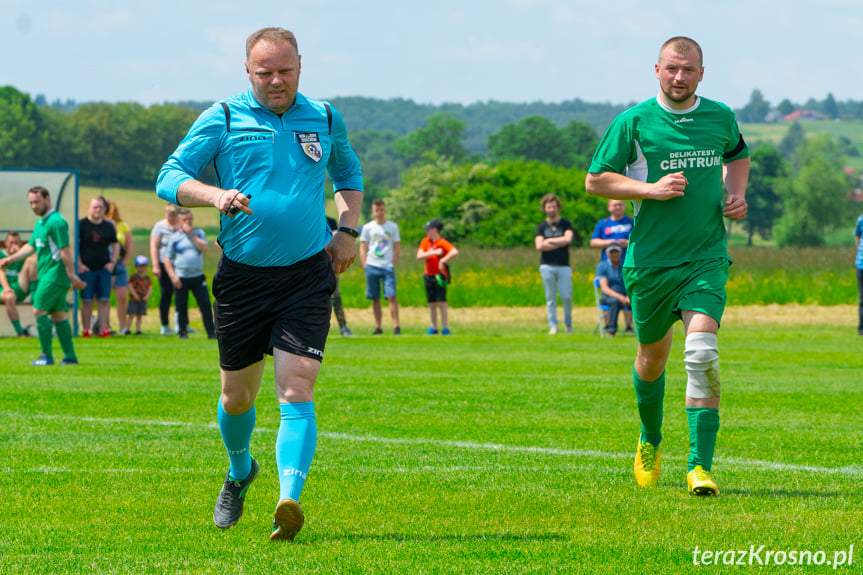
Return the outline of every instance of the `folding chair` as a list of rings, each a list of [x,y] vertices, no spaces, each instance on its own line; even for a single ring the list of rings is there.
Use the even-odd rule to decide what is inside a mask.
[[[593,282],[595,301],[598,316],[597,323],[594,330],[594,334],[599,333],[600,338],[604,338],[606,334],[604,327],[606,323],[605,317],[609,310],[608,306],[601,304],[601,293],[599,279],[598,277],[593,277]]]
[[[598,315],[597,324],[594,330],[594,334],[599,333],[600,337],[602,338],[606,337],[606,332],[604,328],[606,324],[606,316],[610,310],[609,306],[603,305],[601,302],[601,294],[599,278],[594,276],[593,281],[595,300]],[[628,311],[632,309],[629,307],[623,307],[621,311]]]

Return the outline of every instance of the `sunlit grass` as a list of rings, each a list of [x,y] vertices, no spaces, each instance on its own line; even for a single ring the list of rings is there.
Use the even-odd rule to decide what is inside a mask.
[[[713,500],[693,500],[684,492],[688,435],[683,405],[682,337],[678,329],[669,361],[662,474],[658,489],[637,489],[630,468],[639,425],[631,380],[634,338],[598,339],[582,324],[573,336],[547,336],[533,324],[467,323],[461,318],[456,336],[431,338],[412,328],[402,336],[330,337],[316,390],[319,448],[302,498],[307,523],[295,544],[272,544],[267,540],[278,489],[272,453],[279,415],[273,395],[270,361],[257,406],[258,424],[251,448],[262,464],[262,474],[249,493],[242,522],[225,532],[212,526],[212,506],[228,462],[214,423],[219,381],[215,344],[196,334],[188,341],[152,336],[77,341],[80,367],[31,368],[27,362],[37,354],[35,341],[5,340],[0,358],[0,448],[4,454],[0,546],[0,573],[54,574],[278,573],[636,573],[673,574],[705,571],[693,565],[694,549],[806,549],[832,552],[860,546],[861,498],[859,362],[861,344],[829,323],[775,326],[768,318],[750,327],[731,324],[720,336],[724,396],[715,475],[723,494]],[[839,572],[857,572],[860,558],[855,563]]]

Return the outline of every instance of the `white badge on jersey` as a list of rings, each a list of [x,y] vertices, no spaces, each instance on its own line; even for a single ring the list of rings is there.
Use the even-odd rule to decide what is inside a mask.
[[[315,162],[319,162],[322,158],[322,147],[319,140],[318,134],[314,132],[297,132],[296,135],[298,141],[304,153]]]

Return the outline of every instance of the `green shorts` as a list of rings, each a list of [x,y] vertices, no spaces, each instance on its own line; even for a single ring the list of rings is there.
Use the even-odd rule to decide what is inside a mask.
[[[68,310],[67,297],[70,288],[66,286],[62,286],[46,281],[40,281],[37,286],[33,294],[33,308],[39,310],[49,313]]]
[[[11,286],[15,294],[16,298],[16,303],[22,303],[29,294],[29,292],[24,292],[17,283]]]
[[[651,344],[661,340],[675,322],[682,318],[682,309],[707,314],[720,324],[727,298],[725,291],[730,260],[722,258],[690,262],[676,267],[646,268],[623,268],[623,277],[631,302],[638,340],[641,344]]]

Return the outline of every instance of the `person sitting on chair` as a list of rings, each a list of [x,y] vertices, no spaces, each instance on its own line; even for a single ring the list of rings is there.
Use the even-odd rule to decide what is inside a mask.
[[[596,271],[601,293],[600,304],[608,307],[604,331],[609,337],[614,337],[617,331],[619,312],[623,310],[626,323],[626,333],[633,333],[630,301],[622,277],[621,246],[617,244],[610,244],[605,251],[608,258],[598,264]]]
[[[30,337],[29,326],[21,326],[17,304],[22,303],[35,287],[37,275],[36,258],[34,254],[27,258],[9,265],[5,272],[0,268],[0,286],[2,293],[2,301],[10,321],[14,328],[18,337]],[[9,231],[4,242],[4,248],[0,250],[0,258],[14,255],[23,245],[19,233],[15,231]]]

